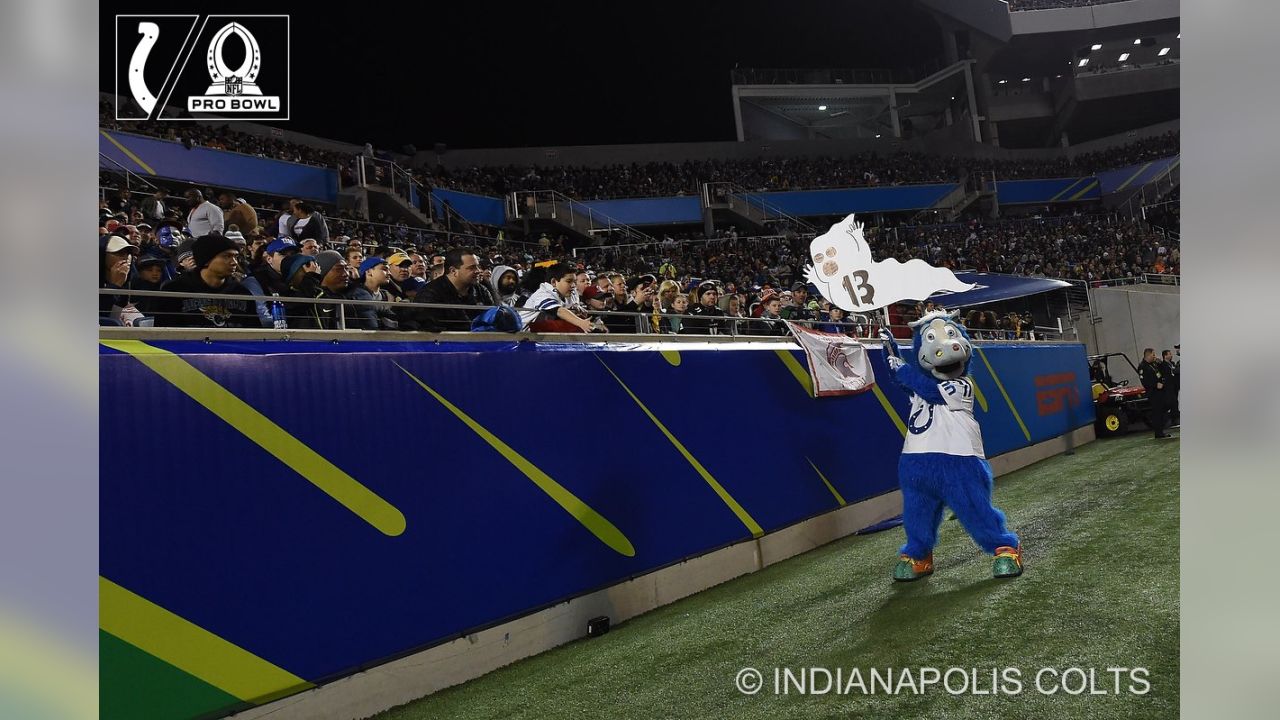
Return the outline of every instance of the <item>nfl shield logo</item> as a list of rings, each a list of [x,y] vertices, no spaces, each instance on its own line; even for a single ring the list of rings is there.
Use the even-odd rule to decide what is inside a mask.
[[[238,95],[242,94],[242,79],[237,76],[229,76],[225,82],[225,93],[228,95]]]

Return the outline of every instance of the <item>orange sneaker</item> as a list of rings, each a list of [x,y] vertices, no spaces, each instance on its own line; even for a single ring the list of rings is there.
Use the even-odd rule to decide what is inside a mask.
[[[1003,546],[996,549],[994,555],[993,576],[997,578],[1017,577],[1023,573],[1022,555],[1020,546],[1016,548]]]
[[[903,554],[894,568],[893,579],[899,582],[910,582],[932,574],[934,569],[932,552],[923,559],[915,559]]]

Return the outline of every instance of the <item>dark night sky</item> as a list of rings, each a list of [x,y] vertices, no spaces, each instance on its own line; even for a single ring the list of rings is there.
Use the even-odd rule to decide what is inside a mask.
[[[629,4],[444,2],[419,5],[351,3],[359,13],[311,12],[259,3],[244,9],[221,3],[215,12],[290,13],[292,30],[292,120],[282,127],[340,140],[397,149],[409,142],[424,150],[439,141],[453,148],[723,140],[735,139],[729,75],[732,67],[830,67],[889,68],[922,65],[941,53],[937,26],[907,0],[806,0],[762,2],[703,2],[688,0]],[[189,12],[169,2],[160,11],[139,3],[101,4],[101,89],[112,91],[114,14],[137,12]]]

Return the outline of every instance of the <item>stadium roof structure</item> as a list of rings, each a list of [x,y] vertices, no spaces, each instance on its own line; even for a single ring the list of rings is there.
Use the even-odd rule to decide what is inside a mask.
[[[886,138],[901,138],[919,131],[953,126],[969,119],[969,129],[957,128],[963,135],[979,140],[977,124],[971,120],[975,103],[971,60],[948,64],[913,81],[901,73],[884,70],[820,69],[734,69],[732,92],[738,141],[763,139],[778,140]]]
[[[933,14],[942,37],[942,55],[929,72],[828,69],[734,69],[732,94],[738,140],[907,139],[934,136],[1014,148],[1061,147],[1178,119],[1179,115],[1180,59],[1180,24],[1178,0],[1133,0],[1012,13],[1003,0],[919,0]]]
[[[1011,12],[1003,0],[919,0],[939,20],[946,53],[973,59],[977,106],[983,142],[1004,147],[1051,147],[1078,143],[1179,118],[1180,38],[1179,0],[1135,0]]]

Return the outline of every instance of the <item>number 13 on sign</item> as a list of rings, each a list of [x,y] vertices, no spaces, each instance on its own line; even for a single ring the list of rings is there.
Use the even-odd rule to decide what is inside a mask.
[[[843,286],[849,295],[852,302],[855,306],[874,303],[874,287],[868,281],[868,273],[864,270],[860,270],[844,275]]]

